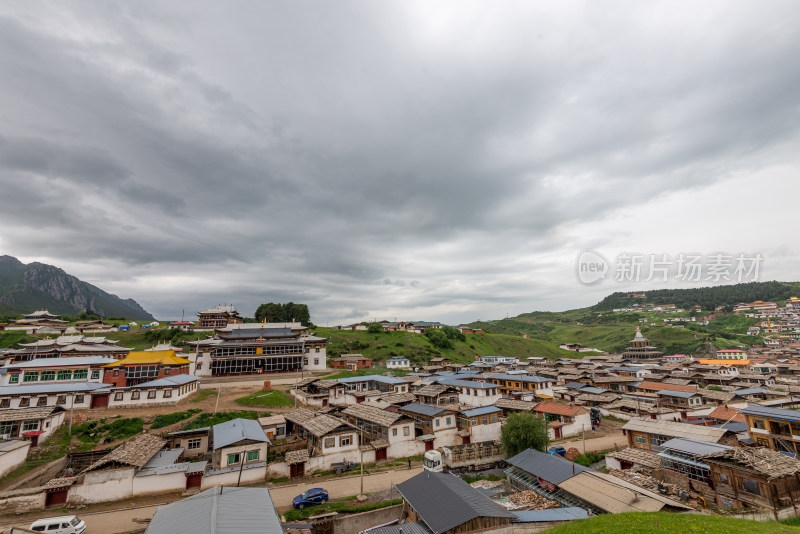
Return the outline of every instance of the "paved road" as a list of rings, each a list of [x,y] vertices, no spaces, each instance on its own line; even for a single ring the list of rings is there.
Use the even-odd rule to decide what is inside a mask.
[[[328,491],[330,498],[334,499],[356,495],[360,494],[360,480],[359,476],[355,476],[290,486],[284,486],[271,489],[270,491],[274,504],[280,513],[292,507],[292,499],[299,494],[308,489],[315,487],[321,487]],[[422,466],[410,469],[404,469],[393,471],[388,471],[364,476],[364,493],[372,493],[390,489],[392,485],[401,483],[422,471]]]
[[[151,518],[158,506],[152,505],[131,509],[124,509],[90,513],[76,513],[87,525],[87,534],[110,534],[127,532],[146,527],[145,523],[133,521],[137,519]],[[270,492],[274,503],[280,514],[292,508],[292,500],[295,496],[312,487],[322,487],[327,490],[332,499],[352,496],[360,494],[360,480],[358,476],[346,477],[272,488]],[[422,471],[421,466],[416,468],[382,472],[364,476],[364,492],[371,493],[387,490],[394,484],[401,483]],[[31,518],[24,523],[14,524],[13,526],[27,528],[35,520]],[[164,496],[164,503],[181,499],[178,495]],[[52,517],[52,512],[43,511],[36,514],[36,518]],[[13,524],[2,524],[0,529],[10,528]]]

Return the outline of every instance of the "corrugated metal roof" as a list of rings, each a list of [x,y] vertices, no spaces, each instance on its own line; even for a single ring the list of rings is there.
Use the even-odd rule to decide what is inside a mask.
[[[400,410],[431,417],[435,416],[439,414],[448,411],[452,411],[447,409],[440,406],[433,406],[425,404],[415,403],[411,403],[401,407]]]
[[[103,365],[115,362],[116,360],[112,358],[100,356],[85,356],[83,357],[44,358],[39,358],[34,360],[16,363],[5,366],[6,368],[11,369],[45,367],[59,367],[74,366],[97,365]]]
[[[336,382],[345,384],[352,383],[372,381],[389,384],[404,384],[410,382],[408,379],[390,376],[374,375],[367,375],[363,376],[350,377],[335,379]]]
[[[514,381],[529,382],[533,383],[552,382],[554,379],[531,375],[529,376],[523,375],[495,374],[492,374],[487,377],[491,379],[496,379]]]
[[[525,471],[553,484],[558,484],[584,471],[589,471],[594,472],[593,469],[569,461],[557,455],[548,454],[532,449],[527,449],[506,461],[511,465]]]
[[[432,531],[421,521],[417,521],[415,522],[408,522],[401,524],[397,524],[389,526],[376,528],[369,530],[369,534],[432,534]]]
[[[472,417],[490,414],[499,412],[503,411],[501,409],[495,406],[485,406],[476,408],[463,410],[459,412],[467,417]]]
[[[268,489],[260,488],[215,487],[206,491],[171,504],[159,506],[146,530],[146,534],[250,534],[256,532],[264,534],[282,534],[282,528]]]
[[[585,519],[589,517],[588,511],[578,507],[561,508],[540,510],[516,511],[512,512],[516,518],[513,522],[518,523],[541,522],[572,521],[571,520]]]
[[[657,392],[658,396],[668,396],[678,398],[689,398],[699,394],[696,392],[689,392],[673,390],[665,389]]]
[[[270,442],[260,424],[255,420],[237,418],[226,422],[212,426],[213,444],[213,449],[216,450],[244,440],[250,440],[269,443]]]
[[[680,437],[716,443],[725,435],[726,430],[718,428],[662,420],[640,419],[632,419],[622,426],[624,430],[656,434],[672,437]]]
[[[435,534],[445,532],[477,517],[492,517],[513,519],[515,517],[503,507],[469,485],[460,478],[451,474],[424,471],[395,487],[423,521]]]
[[[66,393],[73,392],[84,393],[100,389],[108,386],[108,384],[89,382],[76,382],[65,382],[41,384],[27,384],[7,386],[0,386],[0,396],[9,395],[55,394],[56,393]]]
[[[695,456],[702,456],[732,448],[724,445],[706,442],[683,438],[674,438],[660,445],[665,449],[669,449],[681,452]]]
[[[178,375],[170,376],[139,384],[131,387],[140,388],[163,387],[170,387],[184,385],[188,383],[195,382],[200,378],[186,374],[180,374]]]
[[[559,484],[559,488],[609,513],[636,512],[636,511],[651,512],[659,511],[666,506],[683,510],[690,510],[689,507],[655,493],[639,487],[611,475],[597,472],[583,472]]]
[[[740,414],[757,416],[775,419],[800,422],[800,412],[792,410],[768,407],[757,405],[749,406],[739,411]]]
[[[496,389],[500,386],[486,382],[478,382],[474,381],[448,378],[436,380],[440,384],[441,384],[459,387],[467,387],[477,389]]]

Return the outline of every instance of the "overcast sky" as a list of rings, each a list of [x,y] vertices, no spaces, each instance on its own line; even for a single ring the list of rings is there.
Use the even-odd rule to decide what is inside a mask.
[[[589,248],[613,260],[619,253],[762,253],[759,279],[798,280],[798,235],[800,92],[800,5],[796,2],[552,2],[385,1],[191,2],[4,2],[0,12],[0,254],[49,263],[124,298],[133,298],[159,318],[171,319],[227,301],[249,316],[262,301],[307,302],[317,324],[373,319],[438,320],[451,323],[591,305],[612,291],[689,285],[680,280],[583,285],[576,280],[576,256]]]

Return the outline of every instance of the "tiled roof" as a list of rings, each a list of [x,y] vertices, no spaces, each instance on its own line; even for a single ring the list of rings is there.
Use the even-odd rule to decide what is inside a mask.
[[[382,426],[390,426],[394,424],[405,416],[399,413],[389,411],[363,403],[355,405],[348,406],[341,413],[355,418],[368,420]]]
[[[153,434],[141,434],[124,443],[88,467],[83,472],[92,471],[113,463],[119,463],[141,468],[159,451],[163,448],[166,442],[158,436]]]
[[[634,464],[643,465],[650,468],[658,468],[660,465],[660,461],[657,455],[653,452],[647,451],[643,449],[628,447],[618,451],[613,451],[606,454],[606,456],[622,461],[626,461]]]
[[[589,413],[585,407],[552,402],[541,402],[533,410],[542,413],[570,416],[574,416],[585,413]]]
[[[731,463],[738,464],[755,471],[767,477],[768,481],[787,476],[792,476],[800,473],[800,461],[789,457],[776,451],[764,447],[748,448],[738,447],[705,456],[705,461],[717,460],[723,463]]]
[[[176,356],[175,352],[170,349],[165,351],[134,351],[130,353],[123,359],[107,365],[104,367],[116,367],[130,365],[159,364],[162,365],[186,365],[190,364],[190,360]]]
[[[729,421],[736,422],[746,422],[746,418],[744,415],[740,414],[738,409],[730,408],[726,406],[719,406],[710,413],[709,412],[709,417],[715,419],[725,422]]]

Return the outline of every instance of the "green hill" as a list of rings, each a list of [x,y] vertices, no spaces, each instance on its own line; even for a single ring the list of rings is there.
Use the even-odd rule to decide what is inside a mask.
[[[371,334],[365,331],[337,330],[319,327],[315,329],[317,335],[329,338],[328,355],[332,358],[344,353],[361,353],[379,363],[393,356],[405,356],[416,363],[423,364],[434,357],[446,357],[457,363],[467,364],[475,361],[475,355],[513,355],[522,358],[537,356],[553,359],[574,356],[576,354],[562,350],[552,343],[541,340],[501,334],[465,334],[466,341],[453,340],[453,347],[448,349],[437,348],[424,335],[406,332],[386,332]]]
[[[699,514],[676,514],[663,512],[655,513],[640,513],[606,514],[582,520],[572,521],[544,531],[548,534],[679,534],[687,533],[762,534],[800,534],[800,528],[777,522],[769,522]]]

